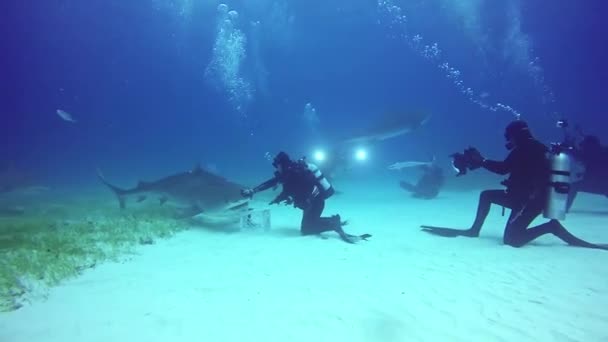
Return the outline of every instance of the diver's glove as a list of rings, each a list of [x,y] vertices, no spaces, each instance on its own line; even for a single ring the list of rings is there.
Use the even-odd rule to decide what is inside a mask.
[[[252,197],[255,193],[255,191],[256,190],[248,188],[250,189],[243,189],[241,190],[241,194],[243,197],[252,198]]]
[[[477,149],[473,147],[468,147],[470,148],[466,149],[464,153],[467,159],[468,159],[469,169],[474,170],[479,168],[483,166],[485,159]]]

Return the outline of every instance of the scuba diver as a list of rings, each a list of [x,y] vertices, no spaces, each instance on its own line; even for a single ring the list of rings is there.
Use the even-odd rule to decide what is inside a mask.
[[[342,227],[348,223],[341,221],[340,215],[334,215],[330,217],[321,217],[325,204],[325,200],[334,194],[334,189],[316,166],[301,159],[293,162],[285,152],[280,152],[274,159],[272,164],[276,169],[274,177],[252,189],[242,189],[241,194],[245,197],[251,197],[256,193],[276,186],[280,183],[283,187],[281,193],[269,204],[276,204],[280,203],[291,204],[295,207],[303,210],[303,215],[301,223],[301,235],[308,235],[318,234],[328,231],[336,231],[345,242],[354,243],[359,240],[366,240],[372,235],[368,234],[357,236],[345,233]]]
[[[553,169],[547,156],[549,149],[533,137],[526,122],[517,120],[510,123],[505,130],[506,148],[511,151],[504,161],[487,160],[474,148],[467,149],[464,154],[454,154],[454,165],[460,168],[460,175],[465,173],[464,167],[474,170],[482,167],[494,173],[502,175],[509,174],[509,178],[502,182],[507,190],[486,190],[481,192],[475,221],[470,229],[457,229],[428,226],[421,226],[424,232],[447,237],[463,236],[468,237],[478,237],[483,224],[489,212],[491,204],[497,204],[512,209],[503,235],[503,243],[515,247],[521,247],[545,234],[552,234],[570,245],[575,246],[608,250],[608,246],[589,243],[576,237],[566,230],[559,221],[565,213],[565,197],[567,190],[569,171]],[[531,222],[543,212],[550,221],[528,229]],[[552,190],[563,195],[563,204],[549,196]],[[555,155],[565,157],[564,153]],[[558,180],[554,177],[566,177]],[[553,187],[547,192],[547,186]]]
[[[581,179],[572,183],[567,201],[567,209],[569,212],[578,192],[583,192],[608,196],[608,148],[602,146],[598,137],[590,135],[585,135],[578,147],[572,153],[573,157],[583,165],[584,169]]]

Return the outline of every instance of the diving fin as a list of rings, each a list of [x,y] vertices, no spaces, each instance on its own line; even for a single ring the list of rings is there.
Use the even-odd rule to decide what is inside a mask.
[[[347,236],[348,236],[352,239],[362,240],[367,241],[373,235],[369,234],[355,235],[347,234]]]
[[[435,235],[446,237],[457,237],[459,236],[474,237],[478,236],[478,233],[476,234],[469,229],[458,229],[442,227],[423,225],[421,225],[422,231]]]

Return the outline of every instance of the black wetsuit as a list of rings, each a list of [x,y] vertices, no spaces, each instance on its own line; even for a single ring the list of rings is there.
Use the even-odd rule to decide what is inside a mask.
[[[443,236],[462,236],[477,237],[489,212],[491,204],[496,204],[512,209],[503,235],[503,243],[515,247],[520,247],[543,235],[551,233],[570,245],[585,247],[607,249],[603,246],[595,245],[577,238],[570,233],[556,220],[552,220],[537,226],[528,228],[529,224],[542,213],[546,199],[546,188],[549,172],[549,163],[546,155],[548,148],[535,139],[527,139],[513,149],[504,161],[485,160],[481,166],[496,174],[510,174],[509,178],[503,183],[507,186],[507,190],[486,190],[481,193],[475,220],[471,228],[466,230],[430,227],[424,229],[430,233]]]
[[[272,204],[284,202],[291,203],[296,207],[303,210],[303,215],[301,223],[301,235],[308,235],[317,234],[328,231],[336,231],[341,230],[341,226],[340,217],[337,215],[329,217],[321,217],[325,204],[325,199],[329,197],[333,194],[333,188],[324,191],[318,184],[318,182],[314,175],[303,162],[292,162],[283,173],[276,172],[274,177],[255,188],[254,191],[257,192],[282,184],[283,188],[280,194],[271,202]]]

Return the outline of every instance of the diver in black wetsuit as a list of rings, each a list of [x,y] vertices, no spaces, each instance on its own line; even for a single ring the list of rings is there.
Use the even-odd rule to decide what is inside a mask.
[[[243,196],[250,197],[256,193],[274,187],[280,183],[284,186],[281,192],[270,204],[277,204],[283,202],[287,204],[292,204],[296,207],[303,210],[303,217],[301,223],[301,235],[308,235],[318,234],[328,231],[336,231],[343,240],[349,243],[353,243],[361,239],[365,240],[372,236],[368,234],[356,236],[345,233],[342,226],[348,224],[341,221],[340,214],[329,217],[321,217],[325,204],[325,200],[334,194],[334,190],[315,164],[308,163],[303,160],[292,161],[285,152],[281,152],[274,158],[273,165],[277,169],[273,178],[252,189],[245,189],[241,191]]]
[[[608,148],[601,145],[599,138],[591,135],[585,135],[578,147],[572,154],[574,158],[581,162],[585,169],[582,175],[582,179],[572,183],[568,194],[567,207],[569,211],[576,197],[578,192],[583,192],[608,196]]]
[[[449,237],[461,236],[472,237],[478,237],[483,224],[489,212],[491,204],[496,204],[512,209],[503,236],[503,243],[515,247],[521,247],[542,235],[553,234],[568,244],[574,246],[602,249],[608,250],[608,247],[592,244],[582,240],[569,233],[558,220],[552,220],[537,226],[528,228],[529,224],[542,213],[547,199],[547,187],[550,169],[547,156],[548,148],[533,137],[527,125],[524,121],[517,120],[509,124],[505,129],[506,147],[511,151],[504,161],[496,161],[484,159],[476,149],[471,148],[467,152],[470,170],[482,167],[492,172],[503,175],[510,174],[509,178],[502,183],[508,188],[504,190],[486,190],[481,193],[476,218],[471,228],[465,230],[427,226],[422,226],[423,230],[432,234]]]

